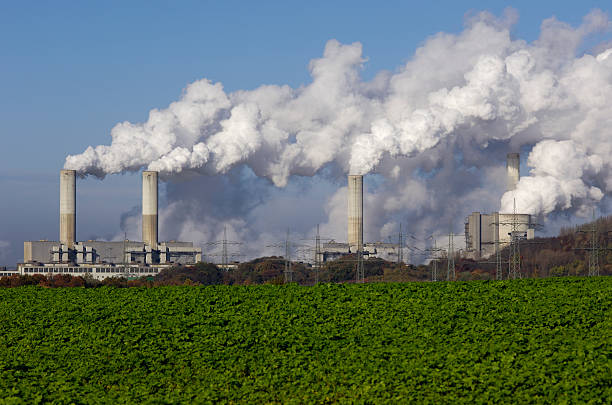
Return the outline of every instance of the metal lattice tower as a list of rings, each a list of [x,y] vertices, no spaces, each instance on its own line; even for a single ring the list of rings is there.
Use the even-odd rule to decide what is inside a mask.
[[[590,233],[590,242],[588,248],[577,248],[574,250],[589,250],[589,263],[588,276],[598,276],[600,273],[599,259],[599,255],[600,251],[605,250],[611,250],[607,248],[600,248],[598,241],[598,232],[597,223],[595,217],[595,211],[593,208],[592,222],[590,226],[586,229],[580,230],[577,232],[584,233]]]
[[[287,229],[287,234],[285,242],[285,266],[284,271],[285,283],[289,283],[293,282],[293,272],[291,266],[291,242],[289,237],[291,232]]]
[[[364,283],[365,281],[365,275],[363,259],[363,252],[362,247],[359,247],[357,251],[357,259],[356,278],[356,282],[360,283]]]
[[[399,226],[398,245],[398,260],[397,264],[400,265],[403,263],[403,241],[402,226],[400,222]]]
[[[514,199],[513,213],[512,220],[512,225],[510,239],[509,267],[509,271],[508,278],[512,279],[521,278],[521,269],[520,246],[520,238],[518,228],[519,223],[517,214],[516,209],[516,199]]]
[[[316,257],[316,249],[313,249],[312,246],[306,246],[298,243],[290,239],[290,231],[288,228],[285,240],[281,242],[273,244],[267,245],[265,247],[280,248],[284,248],[284,265],[283,274],[285,283],[289,283],[294,282],[294,273],[292,259],[293,254],[299,255],[300,251],[299,248],[305,248],[302,253],[312,254],[313,250],[315,251],[315,264],[317,260]]]
[[[508,264],[508,278],[513,278],[522,277],[520,249],[520,244],[538,244],[543,242],[526,240],[526,233],[520,230],[520,226],[531,227],[537,227],[541,225],[532,222],[530,218],[527,222],[521,221],[516,211],[516,203],[514,203],[513,213],[509,216],[512,218],[508,221],[500,221],[498,216],[497,220],[489,225],[496,227],[494,231],[495,235],[495,261],[479,261],[479,263],[496,263],[496,280],[500,280],[504,279],[504,265]],[[502,225],[509,225],[511,229],[509,236],[509,242],[501,242],[499,233]],[[502,246],[508,246],[508,261],[502,260]]]
[[[438,261],[438,254],[439,250],[437,247],[437,243],[435,238],[431,238],[433,239],[433,247],[432,251],[434,254],[434,258],[431,260],[433,261],[432,266],[432,281],[438,281],[438,271],[437,267]]]
[[[597,224],[595,218],[595,212],[593,209],[593,219],[591,229],[591,248],[589,260],[589,271],[588,276],[598,276],[600,272],[598,258],[599,254],[599,249],[597,237]]]
[[[229,245],[241,245],[241,242],[233,241],[229,241],[227,238],[227,228],[228,227],[224,226],[223,239],[219,241],[209,242],[205,244],[210,247],[211,251],[214,247],[221,246],[221,253],[208,254],[205,256],[212,257],[221,257],[221,265],[223,269],[227,270],[229,266],[230,257],[237,257],[242,256],[238,253],[234,253],[229,251]]]
[[[319,273],[321,265],[322,260],[321,255],[321,242],[319,230],[319,224],[317,224],[317,232],[315,240],[315,284],[319,284]]]
[[[222,263],[225,269],[227,267],[229,263],[228,251],[227,242],[227,237],[226,226],[224,226],[224,234],[222,242]]]
[[[500,243],[498,239],[498,236],[496,236],[495,246],[496,264],[496,280],[502,280],[503,278],[503,270],[502,265],[501,254]]]
[[[447,261],[447,268],[446,281],[455,280],[456,275],[455,271],[454,248],[454,238],[453,240],[454,235],[451,230],[448,236],[448,240]]]

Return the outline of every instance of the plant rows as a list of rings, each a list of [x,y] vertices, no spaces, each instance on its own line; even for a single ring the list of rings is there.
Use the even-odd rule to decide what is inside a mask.
[[[326,284],[310,287],[291,285],[118,288],[104,287],[96,289],[24,287],[0,290],[0,397],[4,403],[204,403],[208,402],[259,403],[497,403],[604,403],[612,397],[612,277],[539,279],[497,282],[377,284],[354,285]]]

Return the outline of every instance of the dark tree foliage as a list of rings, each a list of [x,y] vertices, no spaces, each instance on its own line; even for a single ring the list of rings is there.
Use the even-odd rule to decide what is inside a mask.
[[[235,269],[223,270],[211,263],[200,263],[190,266],[177,266],[164,270],[156,276],[135,279],[111,278],[99,281],[89,276],[84,277],[61,274],[48,278],[43,275],[16,275],[0,278],[0,287],[16,287],[28,285],[38,285],[46,287],[98,287],[102,286],[125,287],[147,287],[169,285],[206,285],[281,284],[285,283],[285,262],[283,257],[272,256],[259,258],[238,265]],[[529,278],[563,276],[586,276],[588,272],[591,241],[590,223],[577,227],[563,228],[558,237],[538,238],[520,244],[522,276]],[[373,258],[363,260],[366,282],[397,282],[426,281],[431,279],[432,265],[411,266]],[[486,280],[495,279],[496,273],[495,256],[478,261],[462,258],[458,254],[455,258],[456,280]],[[348,255],[337,260],[324,263],[319,270],[319,281],[337,283],[354,282],[356,277],[357,255]],[[598,259],[601,275],[612,275],[612,216],[596,219],[598,254]],[[315,268],[301,263],[291,262],[292,282],[304,285],[312,285],[315,281]],[[446,280],[447,263],[444,259],[438,261],[438,280]],[[504,248],[501,252],[503,270],[507,273],[508,248]]]
[[[189,283],[207,285],[223,284],[223,276],[222,271],[213,264],[200,262],[192,266],[179,266],[164,270],[154,277],[155,283],[159,285],[179,285]]]

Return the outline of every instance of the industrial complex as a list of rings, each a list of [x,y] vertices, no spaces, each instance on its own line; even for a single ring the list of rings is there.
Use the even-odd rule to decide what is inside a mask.
[[[24,241],[24,263],[18,263],[17,270],[19,274],[43,274],[47,275],[66,273],[73,275],[84,275],[89,274],[96,279],[118,276],[129,277],[155,275],[165,268],[178,264],[192,264],[201,261],[202,249],[194,246],[192,242],[158,242],[158,172],[144,171],[142,175],[142,241],[76,241],[76,172],[72,170],[60,170],[60,224],[59,241]]]
[[[347,194],[348,202],[348,222],[347,243],[340,243],[333,240],[322,244],[319,254],[318,262],[320,263],[339,258],[346,255],[358,253],[366,259],[371,258],[379,258],[391,261],[395,261],[401,257],[399,244],[379,242],[364,242],[363,209],[363,175],[348,175],[348,190]]]
[[[185,265],[194,264],[202,260],[202,250],[191,242],[158,242],[158,172],[145,170],[142,174],[142,241],[76,241],[76,172],[72,170],[60,170],[60,218],[59,241],[24,241],[24,262],[17,265],[17,274],[55,274],[88,275],[99,280],[110,277],[135,277],[155,275],[164,269],[178,264]],[[315,265],[356,253],[360,259],[380,258],[389,261],[403,261],[401,231],[398,243],[364,242],[363,175],[352,175],[348,176],[347,242],[329,240],[320,244],[315,254]],[[535,235],[535,222],[529,214],[496,212],[490,213],[472,212],[465,220],[465,257],[477,260],[488,258],[508,245],[514,240],[533,239]],[[507,158],[507,190],[514,190],[519,180],[520,157],[518,153],[508,153]]]
[[[497,212],[487,213],[474,212],[467,217],[465,225],[466,257],[474,259],[487,258],[509,245],[512,240],[523,239],[533,239],[535,235],[535,223],[531,215],[518,213],[501,213]],[[520,178],[520,155],[516,153],[508,153],[507,158],[507,190],[512,192],[515,188]]]

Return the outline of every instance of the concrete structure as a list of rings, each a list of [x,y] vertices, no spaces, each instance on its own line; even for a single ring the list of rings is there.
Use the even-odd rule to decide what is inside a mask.
[[[520,179],[520,157],[519,153],[507,153],[507,162],[506,166],[507,172],[507,190],[510,191],[515,190],[517,185]]]
[[[22,263],[18,265],[17,274],[26,275],[30,275],[39,274],[49,276],[64,274],[75,276],[90,277],[97,280],[103,280],[110,277],[117,277],[134,278],[156,275],[169,266],[146,266],[130,265],[120,266],[109,264],[99,264],[95,265],[87,264],[77,266],[73,264],[61,264]]]
[[[19,274],[17,270],[13,269],[8,269],[4,266],[0,266],[0,277],[9,277],[14,275]]]
[[[157,218],[158,200],[158,172],[143,171],[143,242],[131,241],[93,241],[75,242],[76,209],[76,172],[71,170],[62,170],[60,176],[60,241],[24,241],[24,262],[17,265],[19,274],[91,273],[94,278],[102,278],[130,274],[136,275],[140,274],[147,275],[156,274],[162,269],[178,264],[194,264],[201,261],[201,249],[193,246],[193,242],[158,242],[158,222]]]
[[[60,170],[60,242],[71,248],[73,247],[76,235],[76,172],[73,170]]]
[[[364,259],[378,258],[393,262],[397,262],[398,246],[397,244],[381,242],[364,243],[362,252]],[[349,254],[349,243],[344,243],[336,242],[332,240],[321,245],[321,250],[318,262],[333,261]]]
[[[466,218],[465,224],[466,256],[475,259],[486,258],[492,256],[496,250],[496,244],[501,250],[511,242],[513,229],[517,234],[513,235],[520,239],[533,239],[535,236],[535,223],[530,214],[510,214],[495,212],[488,214],[478,212],[474,212]],[[507,191],[514,191],[520,179],[520,155],[517,153],[509,153],[507,156],[506,169],[507,167]]]
[[[515,236],[521,239],[529,240],[535,238],[535,224],[531,216],[527,214],[501,214],[497,212],[487,214],[478,212],[474,212],[467,217],[465,224],[466,250],[466,256],[470,258],[477,259],[490,257],[495,253],[496,245],[498,245],[501,250],[511,242],[511,234],[515,225],[517,234]]]
[[[153,249],[157,249],[158,239],[158,173],[153,171],[143,171],[142,176],[142,239],[144,243],[148,245]]]
[[[363,250],[363,175],[348,175],[348,245],[350,252],[355,252],[359,250]]]
[[[365,259],[375,258],[379,258],[391,261],[397,261],[398,253],[398,244],[380,242],[364,243],[363,230],[363,175],[348,175],[348,209],[347,213],[348,225],[348,242],[346,243],[331,241],[322,244],[318,260],[320,262],[324,262],[337,259],[349,254],[361,251]]]

